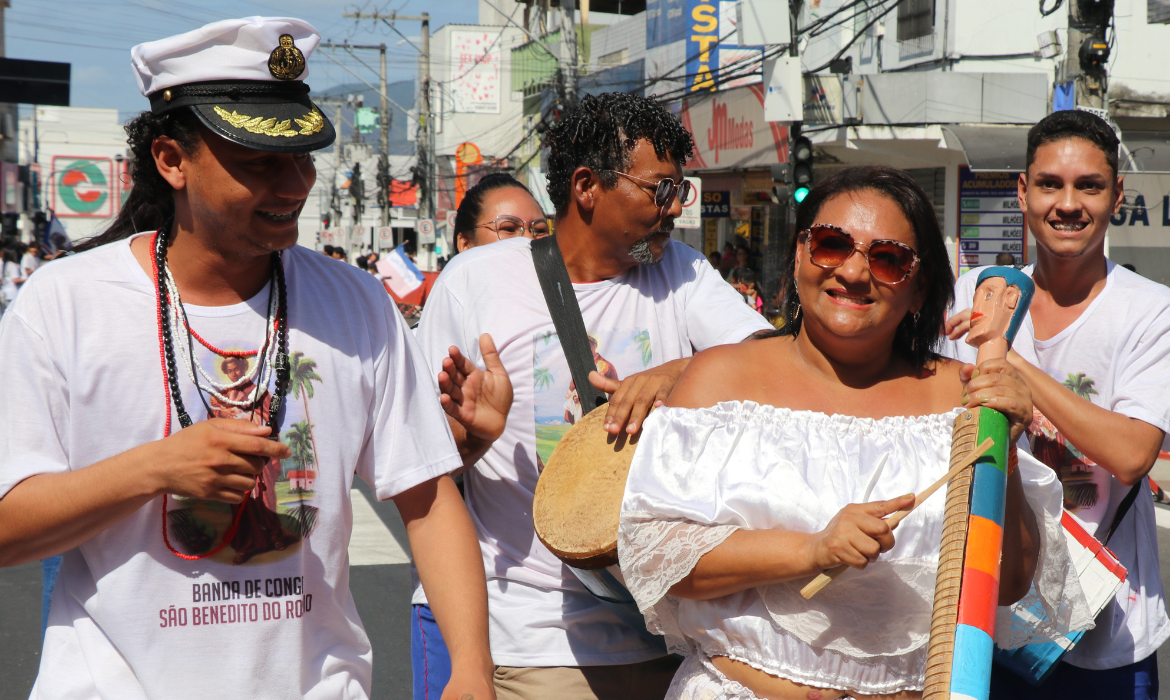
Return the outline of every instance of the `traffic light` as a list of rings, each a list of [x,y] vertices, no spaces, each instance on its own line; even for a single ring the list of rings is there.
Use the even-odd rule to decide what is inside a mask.
[[[803,201],[807,196],[813,184],[813,145],[808,137],[801,135],[801,122],[794,122],[789,128],[790,179],[792,186],[792,197],[797,204]]]

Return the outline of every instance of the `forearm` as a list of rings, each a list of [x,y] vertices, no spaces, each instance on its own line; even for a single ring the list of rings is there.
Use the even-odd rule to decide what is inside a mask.
[[[1024,494],[1018,467],[1008,478],[1006,496],[1000,580],[998,605],[1009,605],[1024,597],[1027,593],[1034,577],[1039,555],[1040,539],[1036,518]]]
[[[153,463],[154,444],[147,444],[76,471],[35,475],[19,483],[0,500],[0,566],[13,566],[59,554],[80,545],[121,520],[158,495],[161,487],[148,474],[147,466]]]
[[[487,441],[469,434],[465,427],[455,419],[448,416],[448,420],[463,466],[459,473],[471,468],[488,452],[493,441]]]
[[[1009,359],[1031,389],[1033,403],[1076,448],[1090,460],[1110,472],[1126,485],[1132,485],[1144,477],[1156,461],[1163,437],[1161,430],[1149,424],[1095,405],[1081,397],[1017,355],[1013,352]]]
[[[692,571],[670,589],[670,594],[683,598],[706,600],[761,586],[779,583],[821,573],[812,565],[812,558],[807,555],[813,534],[784,530],[737,530],[720,544],[701,557]]]
[[[394,499],[405,520],[412,553],[426,594],[451,656],[453,673],[485,674],[489,681],[493,670],[488,640],[486,583],[482,559],[474,526],[454,484],[449,477],[441,477],[408,490]]]

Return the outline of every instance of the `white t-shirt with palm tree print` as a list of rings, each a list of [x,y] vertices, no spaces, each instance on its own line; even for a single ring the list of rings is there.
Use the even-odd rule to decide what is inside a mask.
[[[33,699],[42,698],[367,698],[370,692],[372,653],[349,589],[347,549],[352,528],[351,491],[355,473],[371,484],[381,500],[462,465],[437,397],[436,381],[391,299],[372,276],[299,246],[282,255],[287,277],[291,379],[282,419],[281,439],[293,449],[291,459],[270,461],[240,516],[236,535],[225,538],[237,508],[220,502],[170,498],[165,516],[160,496],[65,555],[54,593]],[[36,273],[0,322],[0,388],[0,497],[30,475],[77,470],[163,436],[166,415],[154,286],[124,241],[55,262]],[[230,354],[257,351],[264,338],[269,294],[267,287],[250,300],[227,307],[185,306],[191,328],[224,355],[191,342],[200,378],[229,386],[249,374],[257,357],[232,358]],[[234,406],[255,387],[250,380],[204,403],[184,370],[178,378],[187,412],[197,421],[212,417],[265,421],[272,402],[271,387],[255,413]],[[163,519],[171,546],[187,555],[207,554],[228,539],[222,551],[193,562],[176,557],[164,544]]]
[[[1031,313],[1021,326],[1013,347],[1021,356],[1093,404],[1148,423],[1170,435],[1170,290],[1107,260],[1106,287],[1073,324],[1049,340],[1035,341]],[[1096,617],[1096,625],[1063,660],[1086,669],[1116,668],[1147,658],[1170,636],[1170,627],[1159,566],[1154,508],[1147,483],[1144,479],[1139,494],[1108,544],[1129,574],[1112,603]],[[1034,456],[1055,470],[1064,485],[1065,509],[1079,519],[1090,534],[1103,538],[1129,488],[1076,449],[1074,438],[1063,435],[1038,409],[1027,433]],[[969,308],[980,273],[985,267],[966,272],[956,283],[955,309]],[[962,341],[947,341],[943,354],[967,362],[975,362],[976,350]],[[1035,265],[1028,265],[1021,270],[1031,276]],[[1170,449],[1170,437],[1165,438],[1162,449]]]
[[[515,238],[459,253],[446,267],[429,295],[417,332],[419,343],[436,374],[451,345],[456,345],[474,361],[481,363],[477,338],[490,332],[514,386],[514,398],[504,433],[465,479],[466,502],[478,531],[487,574],[490,634],[494,662],[506,666],[577,666],[636,663],[663,655],[589,594],[571,572],[535,537],[531,508],[538,477],[554,447],[583,411],[533,264],[529,239]],[[673,240],[658,265],[639,265],[612,279],[573,286],[600,373],[618,380],[719,344],[738,342],[757,331],[772,329],[715,271],[701,253]],[[415,603],[424,601],[416,590]]]

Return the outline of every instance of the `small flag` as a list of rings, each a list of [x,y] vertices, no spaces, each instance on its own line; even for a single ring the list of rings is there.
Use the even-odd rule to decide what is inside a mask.
[[[397,247],[377,262],[376,267],[392,293],[399,298],[404,297],[414,291],[423,284],[425,277],[405,253],[404,244]]]

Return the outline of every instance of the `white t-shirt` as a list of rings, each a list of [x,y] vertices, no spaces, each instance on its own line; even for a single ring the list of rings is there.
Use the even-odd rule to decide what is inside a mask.
[[[20,263],[21,276],[26,278],[36,271],[41,264],[41,260],[32,254],[26,253],[22,256]]]
[[[1104,289],[1074,323],[1049,340],[1035,341],[1031,314],[1021,326],[1012,346],[1022,357],[1097,406],[1149,423],[1170,435],[1170,290],[1107,260],[1107,280]],[[1077,667],[1108,670],[1148,658],[1170,635],[1160,571],[1154,513],[1148,485],[1144,479],[1135,502],[1107,544],[1129,573],[1113,602],[1096,617],[1096,625],[1064,659]],[[1065,509],[1077,517],[1089,533],[1103,538],[1129,488],[1087,458],[1038,411],[1028,432],[1034,456],[1055,470],[1064,484]],[[956,310],[970,307],[981,267],[961,276],[956,285]],[[966,362],[974,362],[977,350],[963,342],[948,341],[944,354]],[[1028,265],[1021,270],[1031,277],[1035,265]],[[1170,437],[1165,438],[1161,449],[1170,449]]]
[[[19,265],[14,262],[4,262],[2,269],[2,279],[0,279],[0,297],[6,303],[12,303],[16,298],[20,289],[14,280],[21,278]]]
[[[299,246],[285,252],[292,375],[282,420],[282,440],[294,449],[291,459],[271,462],[231,545],[209,558],[187,562],[167,550],[162,533],[163,498],[157,498],[63,556],[33,698],[323,698],[365,699],[370,693],[372,652],[350,594],[347,549],[352,527],[350,489],[356,472],[384,499],[461,466],[431,374],[402,318],[380,285],[368,275]],[[33,277],[0,325],[0,387],[0,497],[28,476],[79,469],[163,436],[165,412],[154,287],[123,241],[59,261]],[[227,307],[186,307],[191,327],[210,344],[227,351],[257,350],[265,333],[268,287],[250,300]],[[209,551],[221,542],[234,508],[223,503],[169,498],[169,541],[189,555]],[[184,404],[194,420],[239,413],[228,404],[211,400],[206,408],[183,369],[179,371]],[[199,367],[225,385],[233,365],[194,342]]]
[[[560,438],[582,412],[533,264],[529,239],[516,238],[462,252],[444,269],[428,297],[416,336],[435,373],[452,344],[482,365],[477,338],[484,332],[491,333],[515,391],[505,433],[465,479],[466,501],[478,531],[488,579],[490,634],[494,662],[506,666],[579,666],[634,663],[662,656],[589,594],[569,570],[536,539],[531,513],[534,491],[540,471]],[[614,279],[574,286],[587,331],[597,342],[597,365],[603,376],[622,378],[719,344],[738,342],[754,332],[771,328],[711,267],[701,254],[673,240],[659,265],[635,267]]]

